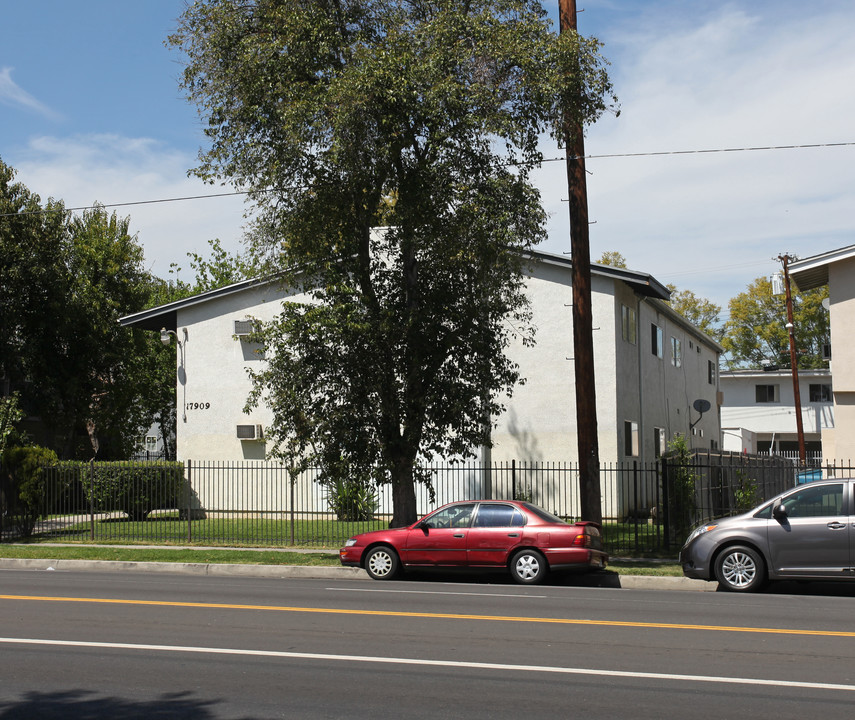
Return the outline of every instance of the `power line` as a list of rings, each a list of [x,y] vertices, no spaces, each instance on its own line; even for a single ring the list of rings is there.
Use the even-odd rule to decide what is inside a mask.
[[[842,142],[838,143],[826,143],[770,146],[743,147],[693,150],[662,151],[589,155],[585,159],[621,158],[678,155],[705,154],[740,152],[765,151],[780,150],[807,149],[855,146],[855,142]],[[547,161],[565,160],[563,158],[552,158]]]
[[[847,147],[855,146],[855,142],[840,142],[838,143],[827,143],[746,147],[667,151],[657,151],[630,153],[624,153],[585,155],[583,159],[603,159],[666,156],[744,152]],[[216,198],[243,195],[248,195],[251,191],[232,191],[228,192],[188,196],[179,196],[167,198],[92,205],[68,208],[57,210],[44,209],[11,213],[0,213],[0,217],[9,217],[22,215],[41,214],[52,212],[72,212],[102,208],[114,208]],[[543,158],[542,163],[567,161],[565,157]],[[256,191],[257,192],[274,192],[276,189]]]

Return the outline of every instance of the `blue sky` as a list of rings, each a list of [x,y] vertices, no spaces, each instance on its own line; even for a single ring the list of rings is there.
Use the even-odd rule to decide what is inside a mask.
[[[621,117],[606,116],[587,133],[586,153],[602,155],[855,142],[855,4],[850,0],[740,0],[711,3],[698,0],[577,0],[580,31],[602,39],[622,108]],[[41,196],[62,198],[69,207],[154,200],[212,192],[212,188],[186,176],[203,141],[199,117],[177,88],[182,58],[162,44],[184,6],[184,0],[0,0],[0,158],[18,171],[18,179]],[[710,298],[724,306],[756,276],[772,274],[779,266],[771,259],[784,252],[805,256],[855,243],[855,144],[827,148],[598,158],[588,160],[592,258],[612,249],[626,256],[629,266]],[[239,197],[122,207],[145,250],[148,266],[163,277],[173,261],[187,268],[186,252],[206,252],[208,240],[218,237],[228,249],[239,250],[244,207]],[[548,162],[537,177],[550,218],[548,251],[562,253],[569,249],[564,165]],[[559,157],[559,149],[549,142],[546,157]]]

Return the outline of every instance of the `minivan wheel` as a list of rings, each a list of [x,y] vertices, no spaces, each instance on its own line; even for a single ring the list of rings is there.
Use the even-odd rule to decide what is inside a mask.
[[[753,549],[745,546],[734,546],[726,549],[720,554],[716,562],[715,575],[722,589],[734,592],[751,592],[759,590],[765,583],[765,564],[760,554]]]

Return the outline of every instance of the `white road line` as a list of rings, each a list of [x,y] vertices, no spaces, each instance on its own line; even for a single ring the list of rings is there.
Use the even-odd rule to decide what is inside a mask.
[[[855,692],[855,685],[749,678],[642,672],[548,666],[507,664],[348,655],[205,647],[56,640],[25,638],[0,638],[0,643],[16,645],[58,646],[100,649],[134,650],[158,652],[192,653],[222,655],[251,656],[294,659],[440,667],[478,669],[517,672],[529,672],[604,677],[727,684],[820,690],[833,690]]]
[[[501,594],[497,593],[462,592],[440,591],[400,590],[377,588],[348,588],[328,587],[324,590],[338,592],[353,592],[403,594],[432,595],[457,595],[479,597],[495,597],[518,598],[526,599],[529,598],[539,598],[544,599],[550,597],[543,595]]]

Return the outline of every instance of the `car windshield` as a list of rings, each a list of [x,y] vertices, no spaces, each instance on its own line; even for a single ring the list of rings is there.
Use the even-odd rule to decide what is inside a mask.
[[[529,503],[522,503],[523,506],[530,512],[545,522],[563,524],[567,524],[563,519],[536,506]]]

